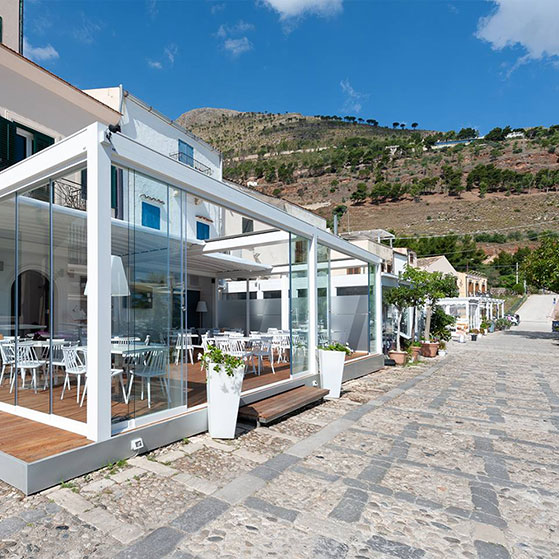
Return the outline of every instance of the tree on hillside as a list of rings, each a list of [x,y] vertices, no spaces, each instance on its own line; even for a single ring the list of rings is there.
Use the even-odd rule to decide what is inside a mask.
[[[457,139],[466,139],[477,138],[479,135],[479,131],[471,127],[466,127],[468,128],[463,128],[460,130],[456,136]]]
[[[393,128],[395,129],[399,126],[399,122],[396,122],[396,121],[392,123]]]
[[[351,200],[357,203],[362,203],[366,200],[367,196],[368,198],[367,185],[363,182],[357,184],[356,190],[351,194]]]
[[[524,267],[526,278],[529,284],[533,285],[539,288],[546,289],[559,293],[559,240],[551,238],[545,238],[541,243],[540,247],[533,251],[526,259]]]
[[[400,123],[400,127],[401,129],[405,129],[406,125],[405,123]]]
[[[364,119],[360,117],[357,119],[359,123],[363,123],[364,121]]]
[[[446,187],[450,195],[458,195],[464,190],[464,186],[462,184],[462,173],[461,169],[455,169],[450,165],[443,165],[442,170],[440,177],[441,181]]]
[[[413,122],[411,125],[412,129],[414,129],[414,130],[418,127],[418,123],[417,122]]]

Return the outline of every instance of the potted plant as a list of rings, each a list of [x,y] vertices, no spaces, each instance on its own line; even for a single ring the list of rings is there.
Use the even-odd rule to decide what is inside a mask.
[[[414,289],[407,285],[400,285],[397,287],[392,288],[385,294],[385,300],[389,305],[393,305],[396,311],[396,323],[397,327],[396,344],[396,349],[388,352],[389,357],[394,360],[397,365],[403,365],[407,362],[408,354],[406,351],[402,351],[401,342],[401,325],[404,311],[411,306],[411,290]]]
[[[418,362],[418,358],[421,353],[421,346],[422,346],[421,342],[413,342],[411,345],[411,353],[412,361],[416,362],[417,360]]]
[[[318,347],[319,367],[322,388],[330,390],[327,398],[331,399],[335,399],[340,397],[344,366],[346,356],[351,354],[351,350],[346,346],[339,343],[332,343],[328,345]]]
[[[211,438],[230,439],[234,438],[245,366],[243,359],[226,353],[211,344],[201,358],[204,368],[207,373],[208,430]]]
[[[457,293],[456,282],[456,278],[449,274],[444,274],[440,272],[429,272],[419,269],[415,269],[413,275],[419,291],[423,294],[426,309],[424,338],[425,340],[422,345],[422,355],[426,357],[436,357],[439,345],[438,342],[431,339],[431,322],[434,310],[438,301],[444,297],[454,297]]]
[[[477,329],[472,329],[470,332],[471,336],[471,340],[473,341],[477,341],[477,337],[479,333],[479,330]]]
[[[439,343],[439,348],[438,353],[440,357],[442,357],[446,356],[447,351],[446,350],[446,343],[444,340],[440,340]]]
[[[483,320],[481,323],[480,328],[480,332],[482,335],[486,335],[490,327],[490,322],[486,320]]]

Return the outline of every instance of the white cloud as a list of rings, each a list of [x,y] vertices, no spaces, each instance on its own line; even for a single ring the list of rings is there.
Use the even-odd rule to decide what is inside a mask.
[[[500,50],[509,47],[521,46],[525,51],[525,55],[518,59],[513,69],[530,60],[541,60],[547,58],[556,59],[559,55],[559,2],[555,0],[490,0],[496,5],[494,10],[489,16],[479,19],[476,37],[490,43],[493,49]]]
[[[224,10],[226,6],[225,3],[212,3],[211,8],[210,6],[210,11],[212,15],[215,15],[220,12]]]
[[[178,53],[178,46],[173,43],[164,49],[164,53],[168,60],[171,65],[173,65],[175,61],[175,58]]]
[[[36,62],[42,62],[59,59],[59,54],[58,52],[50,43],[43,47],[36,47],[32,46],[26,38],[24,38],[23,48],[23,52],[24,56]]]
[[[159,61],[148,59],[147,58],[147,63],[150,68],[154,69],[161,70],[163,67],[162,63]]]
[[[264,4],[279,13],[281,20],[298,17],[307,14],[312,14],[322,16],[332,16],[342,11],[343,0],[263,0]]]
[[[151,19],[155,19],[155,18],[158,14],[159,10],[158,9],[157,0],[147,0],[146,3],[146,10],[148,15]]]
[[[228,51],[235,57],[239,56],[244,53],[249,51],[253,48],[252,44],[246,36],[236,39],[229,38],[224,41],[224,48]]]
[[[245,34],[246,33],[254,30],[255,28],[253,24],[240,20],[235,25],[222,24],[218,29],[215,35],[223,45],[221,46],[234,57],[237,57],[246,52],[252,50],[253,45]]]
[[[356,91],[351,85],[347,78],[339,83],[345,98],[341,111],[355,113],[360,113],[362,106],[362,101],[367,99],[370,95]]]
[[[102,28],[102,24],[89,18],[83,13],[81,15],[81,22],[75,25],[71,35],[78,41],[85,44],[94,44],[97,35]]]
[[[217,38],[225,38],[232,35],[236,35],[245,33],[254,30],[254,25],[246,22],[242,20],[233,25],[222,24],[216,33]]]

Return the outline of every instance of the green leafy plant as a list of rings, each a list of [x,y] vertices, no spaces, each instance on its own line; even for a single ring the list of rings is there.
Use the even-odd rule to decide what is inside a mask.
[[[337,342],[333,342],[332,344],[319,346],[319,349],[326,351],[334,351],[345,352],[347,356],[348,355],[352,353],[351,349],[347,346]]]
[[[215,372],[219,372],[222,366],[225,372],[228,376],[233,376],[236,369],[244,365],[243,359],[224,352],[215,346],[209,345],[206,352],[202,355],[201,359],[204,368],[209,374],[212,370]]]
[[[431,332],[433,337],[439,341],[447,341],[451,339],[451,333],[448,327],[454,325],[456,321],[455,317],[447,314],[444,311],[440,306],[436,306],[433,311],[431,319]]]

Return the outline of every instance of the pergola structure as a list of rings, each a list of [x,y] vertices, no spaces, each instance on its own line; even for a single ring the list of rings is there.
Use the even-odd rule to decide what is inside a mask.
[[[330,287],[332,270],[354,266],[366,271],[366,293],[354,302],[366,322],[357,326],[363,334],[363,354],[370,357],[366,372],[382,367],[381,258],[297,217],[120,134],[109,135],[105,125],[95,123],[0,173],[0,250],[7,280],[0,297],[4,342],[10,339],[16,355],[11,380],[0,385],[0,411],[84,438],[72,460],[54,451],[37,466],[10,468],[8,456],[0,452],[0,476],[29,493],[96,468],[110,461],[131,455],[131,443],[153,448],[207,429],[207,405],[205,401],[205,375],[184,351],[178,351],[179,340],[231,326],[221,304],[228,285],[242,280],[246,285],[242,331],[245,336],[252,332],[249,311],[261,318],[264,330],[280,330],[288,335],[280,370],[246,378],[241,402],[248,403],[290,388],[317,382],[316,350],[320,335],[322,342],[334,339],[329,322],[336,296]],[[266,322],[270,301],[251,299],[250,282],[275,280],[281,284],[277,313]],[[34,385],[24,384],[21,372],[29,346],[41,362]],[[83,354],[84,371],[71,373],[57,353],[63,346]],[[196,225],[206,220],[219,233],[203,240],[196,233]],[[231,233],[242,218],[253,222],[254,231]],[[138,211],[145,201],[159,210],[156,216]],[[76,381],[79,374],[88,387],[76,396]],[[112,186],[111,176],[118,176],[116,191]],[[212,209],[202,215],[201,206]],[[38,331],[40,340],[29,337]]]
[[[482,321],[487,320],[489,321],[504,317],[504,300],[490,297],[456,297],[452,298],[444,298],[438,301],[438,305],[442,307],[446,313],[456,318],[456,325],[466,330],[479,329]]]

